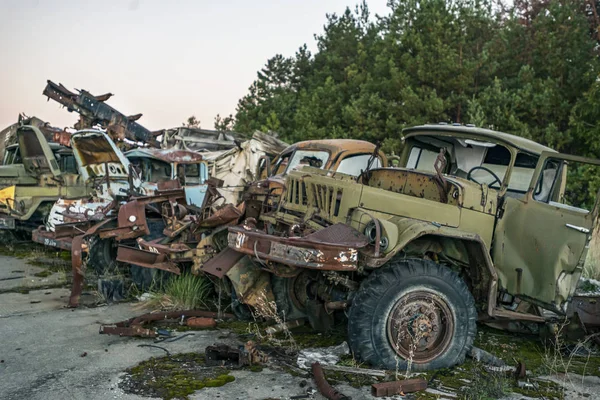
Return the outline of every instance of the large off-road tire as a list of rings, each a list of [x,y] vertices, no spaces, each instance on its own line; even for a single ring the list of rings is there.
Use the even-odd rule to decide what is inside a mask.
[[[353,300],[348,319],[349,344],[357,358],[374,366],[390,369],[406,370],[410,361],[412,371],[422,371],[449,367],[463,362],[467,351],[471,348],[476,332],[476,322],[477,314],[473,297],[464,281],[453,271],[431,261],[419,259],[406,259],[391,262],[373,273],[363,281]]]
[[[306,318],[306,310],[303,303],[307,300],[302,298],[302,292],[306,293],[306,284],[303,279],[306,274],[301,274],[295,277],[287,278],[279,277],[275,275],[271,275],[271,285],[275,300],[278,315],[285,321],[289,321],[302,318]]]
[[[114,239],[101,239],[96,236],[92,236],[88,242],[88,251],[87,268],[92,270],[99,276],[109,273],[114,272],[118,264],[116,260],[117,256],[118,244]]]
[[[232,286],[231,291],[231,308],[233,313],[239,321],[250,321],[255,320],[251,310],[249,306],[241,302],[238,298],[234,288]]]

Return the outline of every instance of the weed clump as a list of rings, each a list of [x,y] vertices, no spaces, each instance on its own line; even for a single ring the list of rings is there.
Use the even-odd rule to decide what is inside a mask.
[[[507,378],[506,373],[500,372],[488,372],[479,367],[477,367],[472,370],[471,382],[461,388],[460,392],[465,400],[496,399],[503,397],[512,391],[512,386],[511,381]]]
[[[157,308],[164,310],[186,310],[191,309],[208,308],[207,303],[214,293],[213,286],[209,279],[203,276],[197,276],[190,273],[185,273],[179,276],[174,276],[169,279],[162,285],[156,284],[150,290],[150,297],[147,303],[150,307]]]

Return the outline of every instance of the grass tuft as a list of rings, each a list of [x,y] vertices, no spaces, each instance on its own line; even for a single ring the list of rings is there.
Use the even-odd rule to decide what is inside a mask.
[[[150,298],[146,303],[149,307],[158,308],[165,310],[181,310],[207,308],[207,302],[213,295],[213,286],[209,279],[203,276],[197,276],[190,273],[185,273],[179,276],[173,276],[161,286],[157,285],[150,290]]]

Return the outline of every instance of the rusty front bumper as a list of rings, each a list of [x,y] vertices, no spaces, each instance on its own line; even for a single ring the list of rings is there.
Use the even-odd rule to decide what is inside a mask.
[[[267,234],[262,231],[245,226],[229,227],[228,246],[238,252],[252,256],[260,261],[269,261],[276,262],[291,266],[303,268],[342,271],[353,271],[357,269],[358,263],[358,251],[367,245],[367,239],[360,233],[347,225],[337,224],[303,237],[283,237]]]
[[[61,249],[70,251],[72,247],[73,236],[58,237],[55,232],[48,231],[44,228],[38,228],[32,232],[32,240],[45,246],[53,247]]]

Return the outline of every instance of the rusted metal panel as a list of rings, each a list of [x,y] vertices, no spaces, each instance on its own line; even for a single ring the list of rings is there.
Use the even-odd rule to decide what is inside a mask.
[[[179,275],[181,274],[180,269],[174,264],[168,260],[166,254],[162,254],[124,245],[119,245],[117,253],[117,261],[141,266],[147,268],[159,269]]]
[[[74,238],[72,244],[71,256],[72,258],[72,273],[73,279],[71,292],[68,304],[68,307],[73,308],[78,306],[82,290],[84,277],[82,258],[82,248],[84,237],[84,235],[79,235]]]
[[[412,393],[427,389],[427,380],[420,378],[415,379],[411,379],[389,382],[378,383],[371,386],[371,394],[376,397],[382,397],[398,395],[398,394],[402,395],[408,393]]]
[[[210,216],[206,218],[199,222],[199,227],[204,228],[208,228],[215,227],[231,223],[238,220],[242,214],[242,212],[231,204],[227,204],[215,212]]]
[[[119,228],[123,231],[119,236],[119,240],[133,238],[149,234],[149,230],[146,218],[146,213],[144,204],[135,200],[129,202],[120,206],[117,220]]]
[[[232,284],[238,298],[241,302],[256,308],[260,310],[264,307],[268,309],[269,307],[268,303],[273,302],[274,298],[270,282],[270,274],[254,264],[249,257],[242,257],[226,274]],[[267,313],[261,313],[264,315]]]
[[[58,237],[54,232],[50,232],[43,229],[38,228],[32,232],[32,239],[33,241],[47,246],[59,248],[65,250],[71,250],[72,246],[73,238],[72,236],[62,237]]]
[[[577,314],[580,321],[587,328],[596,329],[600,328],[600,296],[574,296],[567,310],[567,315],[570,316]]]
[[[230,248],[226,248],[208,261],[200,266],[200,270],[207,273],[215,276],[219,278],[223,278],[228,271],[245,255]]]

